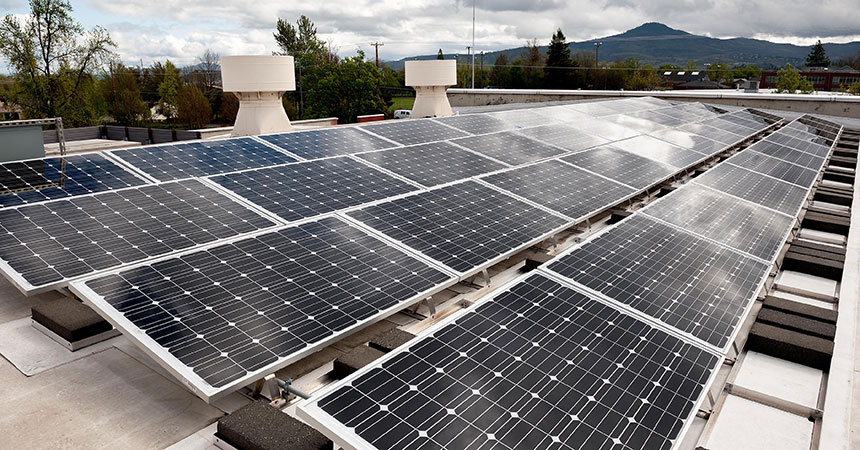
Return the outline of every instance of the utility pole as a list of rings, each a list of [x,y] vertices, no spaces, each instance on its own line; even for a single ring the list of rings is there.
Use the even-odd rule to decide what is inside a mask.
[[[472,44],[471,48],[474,49],[475,47],[475,24],[476,0],[473,0],[473,19],[472,40]],[[475,87],[475,55],[473,50],[472,53],[471,63],[472,67],[472,77],[471,88],[474,89]]]
[[[603,43],[601,42],[596,42],[594,43],[595,49],[595,68],[599,68],[599,47],[603,45]]]
[[[484,75],[483,67],[484,63],[484,51],[481,51],[480,66],[480,72],[482,75],[482,81],[483,79],[482,88],[486,81],[483,77]]]
[[[378,70],[380,68],[379,61],[379,52],[378,48],[381,46],[384,46],[384,43],[376,42],[375,43],[371,43],[370,45],[375,47],[376,59],[376,66]]]

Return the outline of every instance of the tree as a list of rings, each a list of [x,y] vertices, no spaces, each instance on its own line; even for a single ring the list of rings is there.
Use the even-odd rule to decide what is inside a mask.
[[[177,122],[188,128],[193,129],[202,128],[209,124],[211,117],[211,109],[208,100],[196,86],[190,85],[184,85],[178,90],[176,110],[177,108]]]
[[[544,71],[545,85],[550,88],[555,89],[560,89],[569,87],[570,75],[569,68],[573,66],[573,62],[570,55],[570,49],[565,36],[559,27],[551,39],[547,53],[546,64]]]
[[[239,100],[233,93],[223,92],[221,95],[221,106],[219,116],[219,122],[226,124],[231,124],[235,122],[239,107]]]
[[[726,63],[719,62],[710,65],[707,71],[708,79],[719,83],[723,83],[726,79],[730,77],[730,71]]]
[[[674,64],[663,64],[658,67],[658,70],[663,71],[679,71],[683,69],[679,66]]]
[[[438,51],[436,60],[444,60],[445,58],[443,54],[441,47]]]
[[[505,53],[501,53],[498,57],[490,70],[489,77],[489,85],[499,88],[505,88],[510,87],[510,83],[511,81],[509,63],[507,55]]]
[[[327,59],[327,48],[326,43],[317,37],[317,28],[307,16],[302,15],[296,22],[295,26],[279,18],[276,25],[277,32],[273,35],[281,51],[276,54],[293,56],[301,61],[298,61],[306,66],[314,65],[317,59]]]
[[[206,49],[202,56],[198,56],[198,69],[201,73],[200,80],[202,82],[201,91],[208,93],[214,90],[220,84],[221,78],[220,55],[209,49]]]
[[[761,69],[756,66],[742,66],[734,68],[730,71],[730,76],[732,80],[742,78],[750,79],[751,78],[761,78]]]
[[[693,71],[697,70],[697,66],[694,60],[688,60],[685,65],[685,70],[688,71]]]
[[[860,81],[858,81],[848,87],[847,92],[853,95],[860,95]]]
[[[67,126],[94,124],[99,119],[91,113],[98,107],[92,103],[95,83],[91,73],[113,55],[109,49],[116,46],[106,31],[98,26],[87,32],[71,16],[72,8],[67,0],[30,0],[30,15],[23,19],[7,14],[0,24],[0,55],[5,57],[14,73],[20,81],[19,88],[11,96],[11,101],[19,105],[30,118],[68,116]]]
[[[149,108],[142,100],[137,80],[138,76],[137,71],[120,63],[111,64],[110,78],[104,80],[102,91],[106,97],[110,99],[108,111],[116,123],[127,126],[147,126],[151,119],[151,113]]]
[[[831,63],[830,59],[826,54],[825,50],[820,40],[818,40],[807,57],[806,61],[806,65],[810,67],[829,67]]]
[[[799,91],[802,93],[809,93],[813,92],[813,88],[812,84],[798,73],[798,71],[791,67],[791,65],[787,63],[785,68],[778,71],[778,77],[775,88],[778,93],[786,93],[793,94]]]
[[[544,56],[540,51],[537,39],[531,39],[527,44],[520,57],[522,60],[522,68],[525,80],[525,87],[530,88],[539,88],[541,84],[542,80],[544,60]]]
[[[305,76],[307,94],[305,98],[306,115],[314,117],[338,117],[342,123],[356,122],[359,115],[384,113],[390,105],[383,96],[380,87],[384,77],[374,63],[366,60],[364,52],[359,51],[357,56],[346,58],[339,61],[325,62],[308,70]]]
[[[164,66],[163,81],[158,85],[159,103],[159,112],[168,120],[175,116],[178,92],[181,86],[181,81],[179,75],[179,71],[171,61],[167,60]]]

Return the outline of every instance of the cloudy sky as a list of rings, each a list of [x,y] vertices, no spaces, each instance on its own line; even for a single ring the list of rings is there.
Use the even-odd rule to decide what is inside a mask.
[[[333,42],[341,55],[349,55],[361,48],[371,55],[371,42],[379,41],[385,44],[380,50],[380,58],[391,60],[418,54],[435,53],[440,46],[447,53],[463,53],[471,40],[472,2],[465,0],[340,0],[312,1],[256,0],[252,2],[229,0],[71,0],[76,18],[88,28],[97,25],[107,28],[118,45],[118,52],[126,63],[145,64],[168,58],[181,65],[192,63],[208,47],[222,55],[239,54],[268,54],[277,49],[272,35],[277,17],[293,21],[303,13],[316,23],[320,36]],[[528,39],[536,38],[545,43],[557,27],[561,27],[570,40],[584,40],[619,33],[649,21],[657,21],[689,32],[717,37],[753,37],[808,46],[819,38],[826,42],[860,41],[860,11],[855,0],[821,0],[811,3],[807,0],[607,0],[585,1],[546,0],[484,0],[477,2],[476,46],[478,50],[495,50],[521,45]],[[27,0],[0,0],[0,13],[23,14],[27,12]]]

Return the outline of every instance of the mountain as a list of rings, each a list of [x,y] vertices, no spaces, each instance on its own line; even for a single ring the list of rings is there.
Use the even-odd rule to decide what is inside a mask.
[[[594,43],[602,42],[599,51],[600,61],[612,61],[620,59],[635,58],[652,65],[673,64],[684,66],[686,62],[692,60],[701,66],[705,63],[725,62],[735,65],[756,65],[760,67],[780,67],[787,63],[797,66],[803,65],[811,47],[775,43],[764,40],[745,38],[722,39],[692,34],[660,23],[650,22],[617,35],[568,44],[573,52],[594,52]],[[839,59],[845,57],[857,57],[860,52],[860,41],[841,44],[824,43],[824,47],[828,55],[834,63]],[[492,64],[500,54],[505,53],[511,61],[520,55],[525,47],[518,47],[484,54],[484,64]],[[387,63],[393,68],[398,69],[402,67],[404,61],[418,59],[436,59],[436,54],[405,58]],[[545,53],[548,47],[543,46],[540,50]]]

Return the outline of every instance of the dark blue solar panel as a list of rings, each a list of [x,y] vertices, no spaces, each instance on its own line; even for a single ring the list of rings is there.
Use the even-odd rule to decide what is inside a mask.
[[[361,131],[354,127],[340,127],[327,129],[259,136],[264,140],[304,159],[314,159],[383,149],[393,147],[398,145]]]
[[[141,185],[147,183],[142,179],[132,174],[98,153],[39,159],[0,164],[0,208],[38,202]]]
[[[297,160],[284,153],[250,138],[237,138],[233,139],[196,142],[116,150],[111,152],[139,170],[160,181],[165,181],[211,175],[292,162]]]

